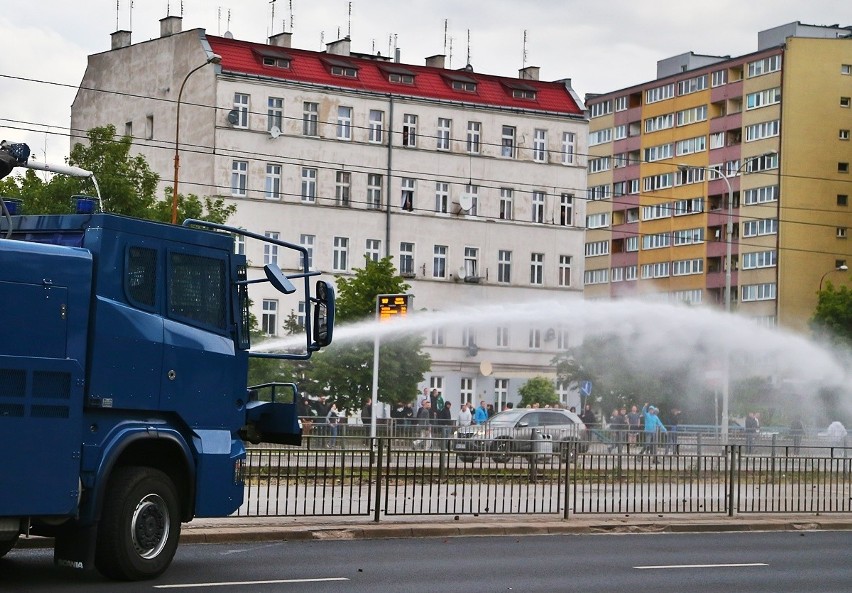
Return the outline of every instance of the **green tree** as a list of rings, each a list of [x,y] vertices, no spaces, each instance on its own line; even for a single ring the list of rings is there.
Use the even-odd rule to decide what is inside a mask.
[[[836,287],[829,281],[824,289],[818,293],[818,302],[813,316],[810,321],[810,327],[817,335],[826,339],[836,345],[852,348],[852,290],[847,286]]]
[[[142,155],[131,156],[132,140],[129,136],[117,137],[114,125],[89,129],[86,143],[76,143],[70,152],[68,164],[92,171],[101,193],[104,211],[133,217],[171,222],[172,188],[166,188],[164,200],[158,200],[155,193],[160,178],[150,167]],[[0,181],[0,193],[7,197],[23,199],[24,212],[28,214],[57,214],[73,212],[74,206],[69,198],[74,195],[96,196],[95,185],[91,179],[54,175],[47,181],[34,171],[26,170],[21,174]],[[223,199],[190,195],[178,195],[178,220],[193,218],[223,223],[236,211],[235,205],[226,205]]]
[[[535,404],[542,406],[551,405],[557,405],[560,401],[553,381],[543,376],[538,376],[530,379],[524,385],[520,387],[518,391],[521,396],[520,406],[524,407]]]
[[[372,395],[373,340],[357,342],[337,342],[313,356],[308,378],[309,384],[304,386],[312,393],[326,393],[338,402],[338,407],[350,410],[359,410]],[[378,261],[366,259],[364,267],[356,270],[352,277],[337,277],[336,321],[349,323],[371,319],[375,316],[376,297],[380,294],[404,294],[411,288],[396,272],[389,256]],[[417,395],[417,386],[431,366],[431,358],[422,352],[423,336],[415,335],[381,341],[378,389],[380,402],[410,401]]]

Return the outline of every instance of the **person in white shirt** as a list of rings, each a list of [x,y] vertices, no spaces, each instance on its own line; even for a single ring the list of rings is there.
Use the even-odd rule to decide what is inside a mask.
[[[463,427],[470,426],[472,422],[472,416],[471,412],[467,403],[462,403],[458,416],[458,426]]]

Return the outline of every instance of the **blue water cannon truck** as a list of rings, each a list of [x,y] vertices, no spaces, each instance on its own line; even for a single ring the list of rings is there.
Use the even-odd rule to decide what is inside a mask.
[[[98,212],[97,202],[81,200],[83,213],[60,215],[12,214],[16,202],[2,203],[0,217],[0,428],[6,456],[0,473],[0,557],[11,551],[22,534],[54,538],[54,562],[73,568],[94,568],[113,579],[136,580],[156,577],[167,569],[175,553],[182,524],[196,517],[228,516],[240,507],[244,498],[243,465],[246,455],[245,442],[300,444],[301,432],[296,411],[298,395],[295,385],[267,384],[262,390],[247,387],[249,357],[304,359],[331,342],[334,320],[334,290],[327,282],[313,281],[304,247],[222,225],[188,219],[181,227]],[[270,282],[277,290],[306,302],[304,347],[284,353],[251,352],[249,286],[262,282]],[[266,265],[263,276],[250,279],[246,256],[233,253],[235,234],[298,252],[300,270],[287,276],[275,265]],[[69,166],[51,167],[30,162],[27,145],[0,143],[0,178],[19,166],[87,176],[92,173]]]

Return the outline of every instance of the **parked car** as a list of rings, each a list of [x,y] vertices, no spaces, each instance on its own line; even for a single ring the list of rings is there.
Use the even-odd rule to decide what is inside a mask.
[[[539,431],[543,438],[552,440],[552,449],[561,455],[563,459],[572,459],[579,453],[585,453],[588,449],[588,438],[586,426],[575,413],[562,409],[533,409],[525,408],[508,410],[496,414],[483,424],[460,428],[454,435],[451,448],[458,456],[461,461],[467,463],[475,461],[479,455],[487,454],[497,462],[507,462],[514,455],[532,452],[535,445],[534,431]]]

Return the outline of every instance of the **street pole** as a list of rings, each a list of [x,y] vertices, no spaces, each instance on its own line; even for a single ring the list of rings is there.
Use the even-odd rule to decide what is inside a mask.
[[[204,63],[198,66],[186,74],[180,87],[177,101],[176,112],[174,168],[172,200],[171,224],[177,224],[178,189],[179,175],[179,142],[180,120],[180,110],[183,90],[188,80],[191,75],[205,66],[210,63],[219,64],[222,58],[217,54],[211,54]]]

